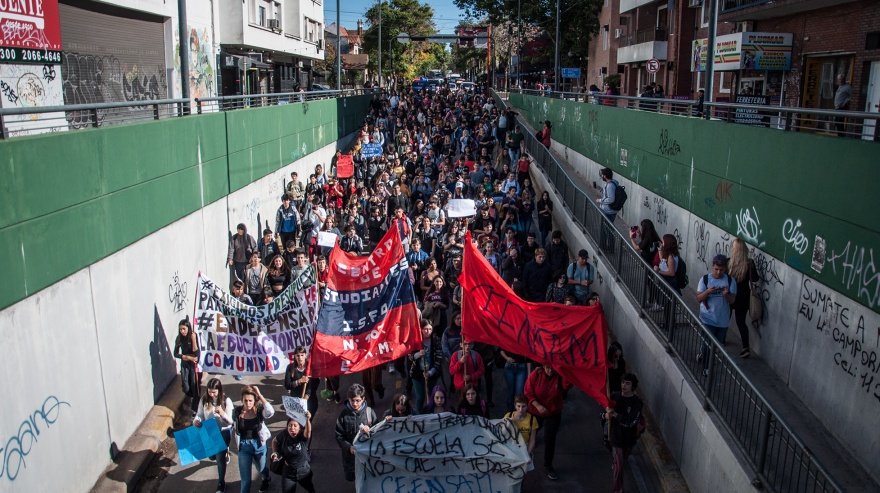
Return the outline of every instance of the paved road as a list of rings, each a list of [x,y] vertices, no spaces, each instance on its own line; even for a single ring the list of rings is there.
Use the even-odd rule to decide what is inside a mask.
[[[610,455],[603,446],[598,417],[601,407],[575,388],[568,396],[563,414],[562,427],[558,438],[555,465],[560,480],[553,481],[546,479],[540,466],[543,458],[543,441],[539,432],[535,461],[538,467],[527,475],[523,483],[522,492],[610,492]],[[340,452],[334,436],[335,422],[341,405],[321,400],[314,424],[312,447],[314,480],[317,490],[327,492],[355,492],[354,486],[343,479]],[[213,493],[218,479],[214,461],[204,461],[181,468],[175,456],[173,465],[167,466],[168,475],[158,487],[160,493],[198,492]],[[241,384],[256,384],[276,408],[276,415],[268,422],[273,435],[282,429],[286,421],[284,413],[278,410],[283,389],[281,376],[265,377],[249,377],[239,382],[228,376],[219,376],[227,393],[235,402],[239,398]],[[625,481],[627,491],[649,493],[659,491],[657,476],[651,469],[638,447],[632,457]],[[383,399],[377,401],[376,411],[380,416],[387,409],[395,388],[399,389],[404,386],[404,380],[383,371],[383,382],[389,390]],[[240,488],[237,457],[231,453],[231,460],[227,473],[227,492],[238,492]],[[495,402],[503,402],[504,383],[502,370],[495,370]],[[361,380],[359,376],[342,377],[342,388]],[[273,474],[272,492],[280,492],[280,481]],[[253,471],[252,491],[257,491],[259,481],[257,473]],[[497,405],[492,410],[492,417],[501,417],[503,410]]]

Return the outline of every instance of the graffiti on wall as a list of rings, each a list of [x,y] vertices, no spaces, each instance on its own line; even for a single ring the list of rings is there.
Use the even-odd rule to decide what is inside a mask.
[[[0,64],[0,107],[7,108],[34,108],[63,105],[63,95],[61,83],[57,76],[57,69],[51,65],[22,65]],[[19,115],[8,115],[3,118],[10,135],[25,135],[59,130],[58,126],[47,125],[45,120],[62,117],[60,113],[35,113]]]
[[[0,445],[0,482],[4,479],[15,481],[22,469],[27,467],[27,457],[38,442],[38,438],[42,432],[46,432],[56,423],[59,418],[62,406],[70,407],[69,403],[61,400],[53,395],[49,395],[42,404],[38,407],[19,424],[14,435],[7,438]]]
[[[215,95],[214,87],[216,78],[212,62],[214,58],[212,51],[212,47],[209,28],[205,27],[202,28],[190,27],[190,91],[191,97],[195,98],[210,97]]]
[[[801,255],[805,253],[809,246],[809,239],[801,232],[802,222],[799,218],[795,221],[789,218],[784,223],[782,229],[782,237],[785,242]]]
[[[759,247],[763,246],[764,242],[759,240],[762,232],[759,216],[755,207],[749,208],[742,208],[736,216],[737,228],[737,235],[744,240]]]
[[[694,228],[695,252],[697,258],[705,264],[708,269],[711,264],[710,261],[711,259],[707,256],[711,233],[706,222],[698,219],[693,224]]]
[[[802,283],[797,315],[810,324],[809,328],[816,330],[827,344],[830,349],[827,363],[850,381],[855,389],[872,400],[875,404],[880,405],[880,362],[878,356],[880,349],[880,326],[875,327],[870,322],[871,318],[866,318],[859,307],[844,298],[840,298],[827,288],[805,276]]]
[[[188,286],[186,282],[181,283],[178,272],[176,270],[172,277],[172,279],[168,287],[169,293],[169,300],[172,304],[172,308],[175,313],[181,311],[186,307],[187,299],[187,288]]]
[[[826,261],[845,289],[849,291],[854,291],[858,301],[872,308],[876,307],[880,301],[880,275],[875,264],[873,248],[858,245],[848,240],[843,248],[836,249],[832,248],[831,253],[827,256]]]
[[[675,156],[681,153],[681,148],[676,139],[670,137],[668,129],[662,129],[660,133],[658,151],[661,155],[670,157]]]

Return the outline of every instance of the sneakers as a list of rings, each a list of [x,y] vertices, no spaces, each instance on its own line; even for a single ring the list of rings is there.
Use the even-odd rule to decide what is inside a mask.
[[[270,485],[271,481],[270,478],[264,478],[261,483],[259,488],[259,492],[262,493],[268,492]]]
[[[220,483],[219,482],[216,491],[216,493],[225,493],[226,487],[225,483],[221,483],[223,482]]]
[[[336,404],[339,404],[341,402],[341,398],[339,393],[338,392],[334,392],[334,395],[333,400],[334,400]]]
[[[750,354],[750,350],[749,348],[745,348],[740,352],[739,357],[744,359],[749,358]]]
[[[553,480],[558,480],[559,477],[553,467],[546,467],[545,470],[545,474],[548,479]]]

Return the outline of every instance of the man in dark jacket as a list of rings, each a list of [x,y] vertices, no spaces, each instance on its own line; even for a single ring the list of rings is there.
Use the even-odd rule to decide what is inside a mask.
[[[558,230],[552,232],[550,240],[545,247],[547,251],[547,260],[554,275],[564,272],[569,262],[569,249],[562,237],[562,232]]]
[[[257,243],[253,236],[249,235],[246,227],[244,223],[237,224],[237,231],[235,235],[230,236],[228,248],[227,261],[227,267],[231,268],[230,277],[230,287],[235,280],[243,280],[245,276],[245,270],[249,260],[253,252],[257,251]]]
[[[524,287],[524,296],[527,301],[539,302],[544,300],[547,287],[552,281],[552,269],[546,261],[546,251],[540,248],[535,251],[535,259],[526,264],[523,270],[523,276],[522,280]]]
[[[612,492],[617,493],[623,493],[623,486],[624,466],[640,435],[643,421],[642,414],[643,402],[634,393],[638,385],[638,379],[633,373],[627,373],[621,379],[621,392],[612,394],[613,407],[606,408],[606,418],[609,424],[609,439],[612,449]]]
[[[369,432],[369,428],[377,423],[377,416],[373,409],[365,403],[365,388],[359,384],[353,384],[348,391],[348,399],[336,422],[336,439],[341,449],[345,479],[350,482],[355,481],[355,451],[353,443],[358,431]]]

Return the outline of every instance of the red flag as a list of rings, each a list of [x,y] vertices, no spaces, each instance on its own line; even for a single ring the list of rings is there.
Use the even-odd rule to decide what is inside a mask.
[[[351,154],[341,154],[337,156],[336,171],[337,178],[349,178],[354,175],[353,159]]]
[[[329,271],[318,317],[315,337],[311,350],[312,377],[326,377],[357,372],[394,360],[420,348],[422,343],[418,313],[415,302],[415,297],[399,228],[391,227],[373,252],[367,257],[358,256],[341,250],[338,245],[333,249],[328,260]]]
[[[604,407],[610,405],[606,390],[606,375],[607,371],[606,352],[607,326],[601,306],[569,306],[553,303],[531,303],[520,299],[500,277],[474,245],[468,232],[466,239],[460,281],[463,289],[462,302],[462,337],[468,340],[487,343],[529,358],[542,364],[549,364],[564,378],[582,390]]]

